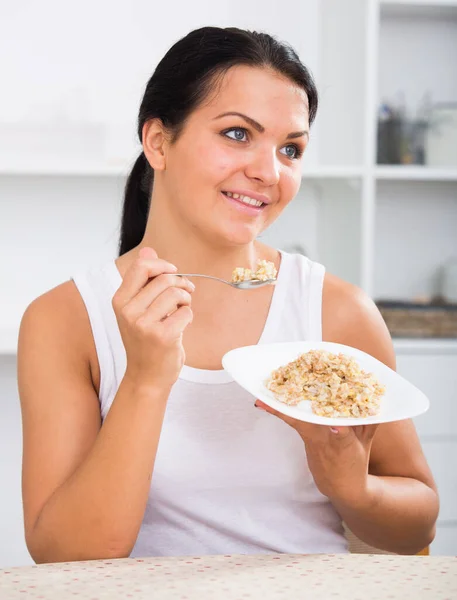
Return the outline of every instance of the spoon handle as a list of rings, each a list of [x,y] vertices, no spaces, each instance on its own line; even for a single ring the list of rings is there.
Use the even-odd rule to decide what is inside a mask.
[[[201,277],[215,280],[229,285],[233,285],[232,282],[227,281],[216,277],[202,274],[190,273],[177,273],[175,274],[179,276],[192,277]]]

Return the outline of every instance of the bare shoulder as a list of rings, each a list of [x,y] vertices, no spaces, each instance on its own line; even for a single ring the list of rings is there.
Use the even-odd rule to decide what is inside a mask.
[[[322,306],[323,336],[324,340],[343,344],[358,348],[368,353],[395,369],[395,354],[390,334],[384,321],[374,301],[359,287],[347,282],[332,274],[326,273],[324,281]]]
[[[84,303],[74,283],[69,280],[34,300],[28,307],[22,318],[19,336],[17,376],[23,427],[23,454],[22,485],[25,529],[27,543],[33,545],[33,530],[41,510],[52,494],[74,471],[92,446],[100,429],[101,421],[98,396],[97,359],[89,320]]]
[[[62,356],[66,356],[79,364],[82,370],[86,370],[97,390],[99,385],[99,372],[97,356],[89,319],[84,303],[73,281],[67,281],[35,298],[27,308],[21,320],[18,349],[19,359],[24,353],[45,352]]]

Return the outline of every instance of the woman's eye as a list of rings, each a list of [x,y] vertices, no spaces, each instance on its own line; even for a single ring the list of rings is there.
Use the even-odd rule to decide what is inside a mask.
[[[291,144],[286,146],[282,149],[280,150],[285,150],[284,154],[289,158],[292,159],[296,159],[300,157],[302,152],[301,151],[299,147],[298,148],[295,144]]]
[[[245,137],[247,133],[245,129],[241,128],[232,128],[232,129],[225,131],[224,134],[225,135],[231,139],[233,139],[237,141],[245,141]]]
[[[243,142],[248,141],[247,139],[248,133],[246,129],[241,127],[236,127],[224,131],[222,134],[227,137],[236,141]],[[300,158],[302,154],[302,150],[295,144],[290,144],[280,149],[280,151],[288,158],[292,160]]]

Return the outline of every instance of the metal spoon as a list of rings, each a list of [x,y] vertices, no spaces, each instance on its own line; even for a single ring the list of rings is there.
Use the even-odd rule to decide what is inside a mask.
[[[180,276],[189,277],[201,277],[215,280],[226,284],[238,289],[244,289],[242,290],[259,288],[268,285],[273,285],[276,283],[276,279],[268,279],[264,281],[260,280],[249,280],[237,282],[233,282],[218,278],[217,277],[199,274],[195,274],[177,273],[176,275]]]

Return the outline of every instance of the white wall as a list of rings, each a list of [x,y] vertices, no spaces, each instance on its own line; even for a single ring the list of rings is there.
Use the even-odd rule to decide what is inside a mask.
[[[93,260],[108,260],[116,251],[123,182],[122,178],[68,177],[2,177],[0,179],[0,198],[2,213],[0,224],[0,247],[9,259],[0,261],[0,280],[8,282],[12,287],[11,293],[1,298],[0,326],[17,325],[23,312],[30,301],[45,291],[68,279],[78,270]],[[14,249],[14,256],[10,255],[9,249]]]
[[[0,99],[0,156],[4,161],[26,159],[34,162],[49,158],[60,159],[63,151],[67,157],[82,160],[91,158],[115,164],[137,153],[135,133],[136,118],[144,87],[160,58],[172,44],[192,29],[206,25],[237,26],[268,31],[294,44],[304,59],[313,69],[317,68],[317,0],[289,0],[287,7],[274,0],[261,1],[223,0],[216,2],[205,0],[175,3],[169,2],[156,3],[145,0],[119,2],[81,0],[77,3],[63,3],[56,0],[43,0],[38,3],[31,2],[11,3],[2,13],[0,20],[0,55],[6,63],[2,65],[2,93]],[[34,130],[39,137],[40,156],[36,156],[33,135]],[[44,148],[42,131],[47,131],[49,146]],[[6,125],[14,123],[14,132]],[[19,137],[19,125],[23,133]]]

